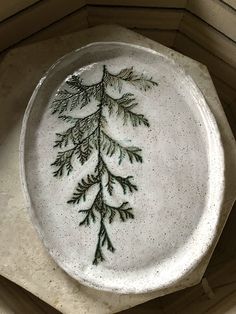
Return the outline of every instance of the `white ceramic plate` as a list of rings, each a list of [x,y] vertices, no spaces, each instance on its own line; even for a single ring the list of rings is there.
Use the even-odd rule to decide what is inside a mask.
[[[70,275],[84,284],[99,289],[124,293],[137,293],[166,288],[176,284],[197,265],[210,246],[215,235],[219,218],[224,187],[224,159],[218,128],[202,94],[191,78],[171,60],[152,50],[137,46],[114,42],[110,43],[95,43],[68,54],[51,67],[35,89],[25,114],[21,139],[21,165],[23,184],[32,220],[49,252],[57,263]]]

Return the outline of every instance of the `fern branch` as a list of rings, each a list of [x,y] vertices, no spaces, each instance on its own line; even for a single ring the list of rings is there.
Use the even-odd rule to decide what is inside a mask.
[[[86,137],[81,143],[79,146],[78,144],[75,150],[75,154],[79,160],[82,166],[87,160],[88,160],[92,152],[93,148],[88,137]]]
[[[89,189],[90,188],[94,185],[98,183],[99,183],[99,179],[97,176],[93,175],[87,175],[87,177],[86,179],[82,179],[77,185],[75,192],[74,191],[72,198],[66,203],[78,204],[82,198],[84,202],[86,199],[86,195]]]
[[[117,213],[119,216],[121,221],[123,221],[123,222],[129,219],[134,219],[134,216],[132,212],[132,208],[127,206],[130,204],[127,202],[123,202],[120,206],[116,207],[105,204],[104,205],[105,209],[106,207],[106,212],[108,216],[109,214],[109,223],[111,223],[113,222],[116,215]]]
[[[64,173],[64,171],[66,171],[68,176],[70,172],[71,172],[73,168],[72,163],[72,157],[74,153],[74,149],[69,149],[69,150],[62,152],[58,152],[56,159],[51,165],[59,168],[53,172],[54,177],[58,176],[62,176]]]
[[[106,170],[107,174],[107,182],[105,186],[107,187],[107,190],[110,195],[112,195],[113,190],[113,186],[117,183],[115,182],[119,183],[122,188],[124,194],[126,194],[128,190],[131,193],[138,190],[137,186],[130,181],[132,178],[133,180],[133,176],[131,176],[123,177],[114,175],[108,168],[106,164],[104,162],[104,169]]]
[[[119,183],[123,190],[123,193],[126,194],[127,192],[127,190],[132,193],[133,192],[138,190],[136,185],[129,181],[134,178],[133,177],[133,176],[122,177],[118,176],[114,176],[115,180]]]
[[[51,165],[59,168],[55,171],[53,173],[54,176],[61,176],[63,175],[65,170],[67,171],[68,176],[73,169],[72,162],[73,155],[74,156],[75,154],[80,161],[82,165],[83,164],[87,161],[90,156],[92,152],[93,146],[95,147],[96,143],[96,136],[97,128],[85,138],[77,144],[72,148],[68,150],[64,151],[58,152],[56,159]],[[61,147],[61,143],[59,144],[55,144]],[[64,138],[60,141],[65,141]]]
[[[101,100],[102,88],[102,80],[101,82],[90,85],[86,85],[82,83],[83,81],[79,75],[72,75],[72,77],[66,82],[69,87],[76,90],[78,92],[82,94],[85,93],[85,95],[89,98],[93,97],[98,100],[100,101]]]
[[[151,88],[158,85],[159,84],[152,80],[152,77],[149,78],[143,74],[139,75],[138,74],[134,72],[133,67],[132,67],[121,70],[119,73],[115,74],[110,73],[106,68],[105,72],[104,81],[107,86],[111,86],[117,89],[121,92],[123,82],[125,81],[130,83],[134,86],[142,90],[146,91]]]
[[[96,248],[94,260],[93,259],[93,264],[96,265],[100,262],[104,261],[105,259],[102,253],[102,247],[106,245],[108,250],[111,252],[114,252],[115,250],[114,246],[113,246],[106,229],[105,225],[103,221],[103,218],[101,218],[100,227],[98,238],[97,246]]]
[[[67,82],[67,84],[71,89],[75,89],[81,96],[81,107],[79,108],[82,108],[88,104],[90,102],[91,98],[93,98],[99,101],[101,100],[102,90],[103,90],[102,86],[102,82],[97,83],[90,85],[86,85],[82,83],[83,81],[80,77],[80,76],[73,75]]]
[[[142,124],[148,127],[150,126],[148,120],[142,114],[138,114],[132,111],[131,109],[135,107],[138,104],[135,102],[135,98],[132,98],[133,94],[127,93],[128,94],[124,94],[121,98],[116,99],[112,97],[107,94],[105,96],[105,104],[108,108],[109,114],[111,114],[115,111],[118,116],[122,116],[124,126],[126,123],[130,122],[134,128]],[[116,107],[116,112],[115,110]]]
[[[94,210],[96,210],[98,200],[100,193],[100,191],[99,191],[95,198],[95,199],[92,205],[89,209],[84,210],[80,210],[79,212],[84,213],[86,214],[84,219],[81,221],[79,225],[84,225],[89,226],[90,224],[91,219],[93,223],[96,221],[96,216],[94,212]]]
[[[107,190],[110,195],[112,195],[113,189],[113,185],[115,185],[115,182],[114,177],[110,171],[107,171],[108,179],[106,184]]]
[[[58,113],[61,114],[65,111],[68,110],[69,106],[73,104],[74,103],[79,102],[79,93],[77,92],[71,92],[65,89],[61,91],[60,91],[56,94],[56,98],[53,101],[51,106],[52,112],[52,114]]]
[[[139,162],[142,163],[142,158],[140,154],[141,150],[141,149],[132,146],[128,147],[124,147],[109,136],[103,131],[101,131],[101,147],[104,152],[105,153],[110,157],[111,157],[116,153],[120,154],[119,155],[118,160],[119,158],[119,164],[121,164],[125,157],[129,157],[128,158],[131,163],[135,162]]]
[[[76,92],[70,90],[66,88],[56,94],[56,97],[53,102],[51,107],[52,109],[52,114],[56,113],[61,114],[66,111],[71,111],[80,105],[80,109],[89,104],[92,98],[99,100],[101,99],[101,93],[102,89],[101,82],[96,84],[90,85],[86,85],[82,84],[82,79],[78,76],[74,75],[70,78],[66,82],[69,88],[76,90]]]
[[[88,131],[89,132],[93,133],[98,127],[99,113],[99,109],[97,110],[91,114],[83,118],[76,118],[71,116],[63,115],[59,116],[58,118],[62,119],[64,121],[75,124],[72,127],[68,128],[65,132],[56,134],[58,138],[55,142],[55,143],[54,147],[58,147],[62,148],[63,146],[66,147],[70,142],[74,144],[74,145],[78,144],[82,141],[83,137],[87,135]]]
[[[96,221],[96,217],[93,210],[93,207],[90,208],[85,210],[80,210],[78,211],[85,214],[85,218],[79,223],[80,226],[83,225],[89,226],[90,224],[91,219],[94,224]]]
[[[90,208],[89,209],[79,210],[79,212],[85,214],[85,218],[81,221],[79,225],[84,225],[89,226],[92,219],[93,224],[96,220],[96,216],[95,211],[99,212],[101,215],[101,210],[103,202],[102,201],[102,194],[101,189],[99,189],[93,202]]]
[[[70,140],[73,144],[75,144],[75,140],[73,136],[73,128],[70,128],[65,131],[66,132],[60,133],[56,133],[57,139],[55,142],[54,148],[55,147],[57,147],[62,148],[63,146],[65,147],[69,144]]]

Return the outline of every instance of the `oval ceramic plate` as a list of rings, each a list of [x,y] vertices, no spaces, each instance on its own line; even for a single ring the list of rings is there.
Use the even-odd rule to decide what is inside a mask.
[[[93,43],[67,55],[54,64],[41,80],[33,94],[24,117],[21,146],[22,178],[32,220],[49,252],[58,264],[70,275],[86,285],[100,289],[125,293],[137,293],[166,288],[176,284],[197,265],[210,246],[215,235],[221,208],[224,164],[222,148],[218,129],[214,119],[201,93],[192,79],[170,59],[150,49],[122,43]]]

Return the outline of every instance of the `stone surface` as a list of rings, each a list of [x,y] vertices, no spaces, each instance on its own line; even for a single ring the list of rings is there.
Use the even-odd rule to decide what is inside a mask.
[[[35,86],[44,73],[59,57],[72,50],[93,41],[122,41],[137,44],[154,49],[175,59],[193,78],[203,93],[217,121],[221,134],[225,152],[226,164],[225,176],[226,180],[226,189],[223,208],[219,223],[219,237],[235,198],[235,161],[236,153],[234,139],[206,67],[159,44],[118,26],[101,26],[60,38],[56,38],[11,50],[3,59],[0,66],[1,74],[0,84],[1,96],[0,120],[1,149],[0,154],[1,179],[0,218],[0,273],[28,290],[64,313],[112,313],[135,305],[161,295],[157,292],[139,295],[119,295],[111,293],[97,291],[83,286],[66,275],[53,261],[48,255],[41,243],[30,221],[26,211],[19,178],[18,159],[18,150],[21,121],[24,110]],[[164,294],[198,283],[208,263],[216,243],[216,240],[202,261],[194,272],[179,285],[162,292]]]

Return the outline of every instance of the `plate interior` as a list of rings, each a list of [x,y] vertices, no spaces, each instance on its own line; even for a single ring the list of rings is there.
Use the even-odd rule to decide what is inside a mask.
[[[90,286],[106,290],[125,292],[142,292],[167,287],[178,281],[199,262],[202,256],[210,245],[215,234],[220,210],[220,201],[223,185],[223,157],[217,126],[201,93],[191,78],[171,60],[148,49],[121,43],[98,43],[78,50],[66,56],[51,68],[32,96],[25,118],[23,136],[24,140],[23,165],[25,187],[33,220],[48,250],[58,264],[73,277]],[[70,149],[79,143],[73,143],[72,137],[79,139],[79,127],[74,129],[74,133],[66,145],[58,143],[66,132],[75,125],[78,118],[85,118],[98,110],[101,100],[108,102],[108,97],[116,100],[111,104],[104,105],[103,114],[104,118],[103,127],[107,135],[114,140],[117,145],[133,149],[134,157],[126,155],[122,160],[120,150],[111,147],[109,152],[109,140],[102,139],[100,152],[110,172],[114,175],[111,194],[108,189],[108,175],[99,181],[96,177],[95,169],[98,163],[97,134],[94,130],[96,122],[84,121],[86,127],[95,132],[92,152],[81,162],[81,156],[74,155],[72,161],[73,170],[68,173],[66,167],[62,175],[52,175],[61,167],[55,165],[59,153]],[[78,92],[80,85],[94,86],[103,80],[103,90],[94,90],[89,102],[82,99],[74,100],[75,105],[68,101],[66,110],[54,112],[57,99]],[[80,223],[86,218],[87,210],[92,206],[101,184],[103,185],[103,198],[109,206],[115,208],[123,206],[123,214],[116,210],[113,219],[110,211],[101,222],[101,213],[95,207],[93,216],[89,217],[89,223]],[[79,184],[84,179],[88,184],[89,178],[99,182],[90,186],[85,199],[81,198],[79,202],[70,202]],[[136,123],[129,115],[125,117],[125,108],[119,110],[118,99],[122,100],[127,99],[126,107],[136,115]],[[100,244],[102,257],[94,263],[96,250]],[[105,231],[109,239],[101,236],[101,223],[105,225]],[[126,185],[119,184],[117,177],[129,179]],[[74,79],[78,79],[77,87],[68,84]],[[106,92],[107,98],[98,94]],[[135,152],[142,160],[135,156]]]

